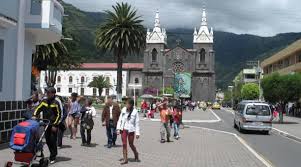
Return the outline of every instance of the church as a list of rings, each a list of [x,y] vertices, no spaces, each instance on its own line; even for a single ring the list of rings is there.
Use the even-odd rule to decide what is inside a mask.
[[[193,34],[193,48],[191,49],[183,48],[179,42],[175,48],[167,48],[167,36],[166,29],[162,28],[161,29],[159,13],[157,10],[155,17],[155,22],[153,30],[147,30],[146,43],[146,48],[144,52],[143,84],[144,88],[150,87],[160,89],[163,87],[173,87],[175,91],[176,96],[184,98],[190,98],[196,101],[214,101],[216,89],[215,84],[215,53],[213,49],[213,28],[208,28],[206,13],[205,7],[202,12],[201,24],[199,29],[195,28]]]

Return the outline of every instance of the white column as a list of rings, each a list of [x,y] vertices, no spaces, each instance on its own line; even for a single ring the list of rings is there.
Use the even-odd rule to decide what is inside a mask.
[[[24,100],[22,99],[23,87],[23,80],[24,74],[23,76],[24,62],[24,50],[25,32],[25,25],[24,20],[26,4],[27,1],[21,0],[19,2],[19,13],[18,17],[17,34],[17,39],[16,50],[17,48],[16,57],[16,85],[15,83],[16,89],[15,87],[16,92],[15,96],[15,100]],[[27,77],[31,77],[30,75]]]

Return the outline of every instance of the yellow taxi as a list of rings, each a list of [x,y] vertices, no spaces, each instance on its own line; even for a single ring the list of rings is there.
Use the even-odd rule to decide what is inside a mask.
[[[220,110],[221,109],[221,105],[219,103],[215,102],[214,104],[213,102],[212,109],[215,109]]]

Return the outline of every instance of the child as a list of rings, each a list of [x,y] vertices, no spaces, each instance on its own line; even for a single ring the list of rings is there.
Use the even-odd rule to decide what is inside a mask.
[[[174,137],[177,141],[179,138],[179,129],[182,117],[182,113],[181,108],[180,106],[176,106],[173,111],[173,118],[174,122],[173,120],[174,130]]]

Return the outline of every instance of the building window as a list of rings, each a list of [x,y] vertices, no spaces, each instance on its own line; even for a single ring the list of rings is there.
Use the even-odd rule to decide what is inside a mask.
[[[61,88],[59,87],[57,87],[57,92],[60,93],[61,92]]]
[[[200,63],[205,63],[205,58],[206,52],[204,48],[202,48],[199,54],[200,56]]]
[[[109,97],[109,91],[108,87],[105,91],[107,97],[108,95]]]
[[[31,7],[30,11],[31,15],[41,15],[41,1],[39,0],[31,0]]]
[[[3,74],[3,69],[4,61],[3,63],[4,59],[4,40],[0,40],[0,93],[2,90]]]
[[[298,63],[301,62],[301,52],[297,57],[297,61]]]
[[[137,78],[135,78],[135,84],[138,84],[139,83],[139,79]]]
[[[152,62],[157,62],[157,57],[158,53],[156,49],[154,48],[152,51]]]
[[[83,75],[81,78],[81,83],[84,83],[85,81],[85,77]]]
[[[61,76],[58,76],[57,79],[57,83],[61,83]]]
[[[96,91],[97,92],[96,88],[93,88],[93,96],[96,96],[97,95]]]
[[[69,93],[72,93],[72,88],[69,88]]]
[[[73,77],[71,76],[69,76],[69,83],[72,84],[73,82]]]
[[[110,77],[106,77],[106,81],[110,82]]]
[[[84,94],[84,88],[81,88],[80,94],[83,96]]]

